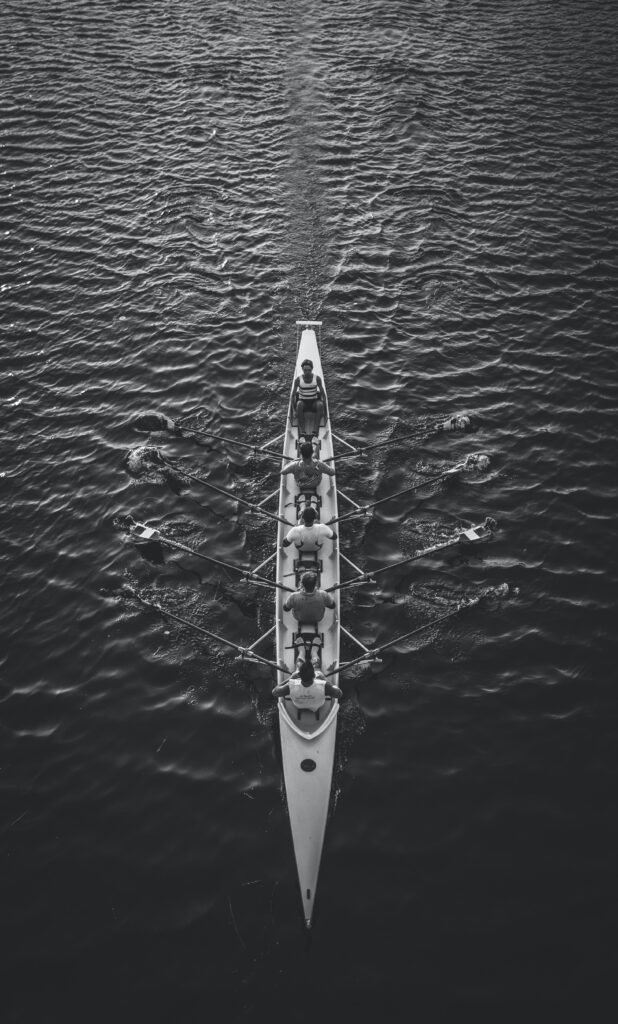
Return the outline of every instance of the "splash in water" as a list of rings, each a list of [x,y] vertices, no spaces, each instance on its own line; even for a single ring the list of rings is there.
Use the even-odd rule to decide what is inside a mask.
[[[479,473],[486,472],[489,468],[490,464],[490,460],[487,455],[478,453],[473,453],[466,456],[463,466],[463,471],[469,473]]]
[[[166,484],[174,493],[179,494],[190,486],[180,473],[171,468],[162,457],[158,449],[154,446],[139,446],[130,450],[126,455],[124,461],[125,468],[133,478],[152,483]]]
[[[135,420],[133,425],[136,430],[142,432],[168,432],[178,434],[182,433],[180,429],[173,420],[163,414],[157,413],[148,413],[139,415]]]

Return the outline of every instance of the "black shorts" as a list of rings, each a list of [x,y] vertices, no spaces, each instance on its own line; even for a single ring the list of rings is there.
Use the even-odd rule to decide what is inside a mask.
[[[305,399],[299,398],[299,401],[303,401],[303,406],[305,411],[309,411],[316,412],[316,405],[317,399]]]

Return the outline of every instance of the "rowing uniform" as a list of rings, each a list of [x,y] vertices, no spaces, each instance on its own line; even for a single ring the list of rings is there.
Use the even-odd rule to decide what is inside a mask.
[[[322,546],[323,540],[332,538],[334,535],[332,530],[328,525],[320,523],[315,523],[309,527],[304,524],[300,524],[290,529],[285,539],[290,543],[294,543],[298,549],[305,551],[315,551]]]
[[[303,402],[306,409],[309,410],[313,409],[314,405],[319,393],[316,375],[312,373],[310,380],[306,381],[302,374],[299,378],[298,393],[298,400]]]
[[[299,673],[294,673],[289,680],[289,689],[292,702],[298,709],[307,709],[312,711],[316,711],[324,705],[326,697],[325,693],[326,685],[325,677],[321,671],[316,671],[314,679],[310,687],[305,687],[301,681]]]
[[[324,616],[326,608],[335,608],[335,602],[331,595],[321,590],[317,589],[310,593],[300,590],[292,593],[284,603],[284,610],[291,610],[300,625],[318,623]]]
[[[292,472],[301,492],[316,490],[322,478],[324,471],[329,475],[334,475],[334,469],[319,460],[313,460],[307,463],[301,459],[283,468],[282,473]]]

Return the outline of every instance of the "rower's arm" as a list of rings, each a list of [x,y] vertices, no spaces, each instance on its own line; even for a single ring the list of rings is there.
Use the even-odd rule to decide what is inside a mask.
[[[294,535],[293,537],[295,527],[293,527],[282,541],[281,547],[284,548],[291,546],[294,541]]]
[[[284,682],[274,687],[272,691],[272,695],[278,698],[280,697],[289,695],[290,688],[288,682]]]
[[[287,599],[283,604],[282,608],[286,612],[290,610],[291,606],[289,603],[289,599]]]
[[[327,465],[329,464],[324,463],[319,460],[316,460],[316,464],[322,472],[330,476],[335,476],[335,471],[334,467]]]
[[[300,383],[300,379],[301,378],[297,377],[294,382],[291,399],[292,407],[295,411],[298,400],[298,395]]]
[[[294,469],[297,463],[295,461],[290,463],[289,463],[281,469],[280,475],[282,476],[294,471]]]
[[[320,377],[316,375],[316,383],[319,394],[321,399],[324,404],[326,404],[326,396],[322,381]]]
[[[325,688],[325,694],[328,696],[335,697],[338,699],[343,696],[343,691],[339,687],[327,682]]]

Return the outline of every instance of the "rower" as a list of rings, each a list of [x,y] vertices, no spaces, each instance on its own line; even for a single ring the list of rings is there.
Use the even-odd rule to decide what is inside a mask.
[[[306,506],[302,513],[301,520],[297,526],[291,528],[282,542],[283,549],[294,543],[301,554],[316,552],[321,548],[324,539],[336,540],[336,533],[326,524],[316,522],[317,512],[312,506]]]
[[[336,603],[331,595],[320,589],[316,589],[317,575],[314,571],[307,571],[302,574],[299,589],[290,595],[283,604],[283,611],[292,611],[299,625],[299,632],[295,638],[294,643],[297,649],[301,641],[306,651],[307,645],[311,649],[319,637],[317,626],[324,616],[327,609],[335,609]]]
[[[289,596],[283,604],[283,611],[292,611],[299,625],[318,624],[324,616],[326,609],[334,609],[336,605],[335,601],[331,595],[324,591],[316,588],[317,576],[315,572],[308,571],[303,574],[300,583],[300,588]]]
[[[290,696],[293,704],[298,710],[310,710],[316,712],[323,706],[327,697],[336,698],[342,698],[342,692],[340,688],[328,682],[320,669],[316,669],[312,663],[307,661],[302,663],[290,677],[287,681],[279,684],[271,691],[276,698]]]
[[[306,505],[310,502],[312,496],[314,496],[324,473],[330,476],[335,476],[335,468],[319,460],[314,458],[314,450],[311,442],[305,442],[299,446],[301,459],[289,463],[282,468],[281,476],[292,473],[301,492],[305,497]]]
[[[313,362],[309,359],[305,359],[301,365],[302,375],[295,380],[292,393],[292,409],[297,417],[299,436],[303,435],[310,441],[312,434],[307,432],[305,414],[310,412],[314,414],[314,424],[313,434],[318,434],[318,430],[326,404],[326,398],[321,378],[313,373]]]

